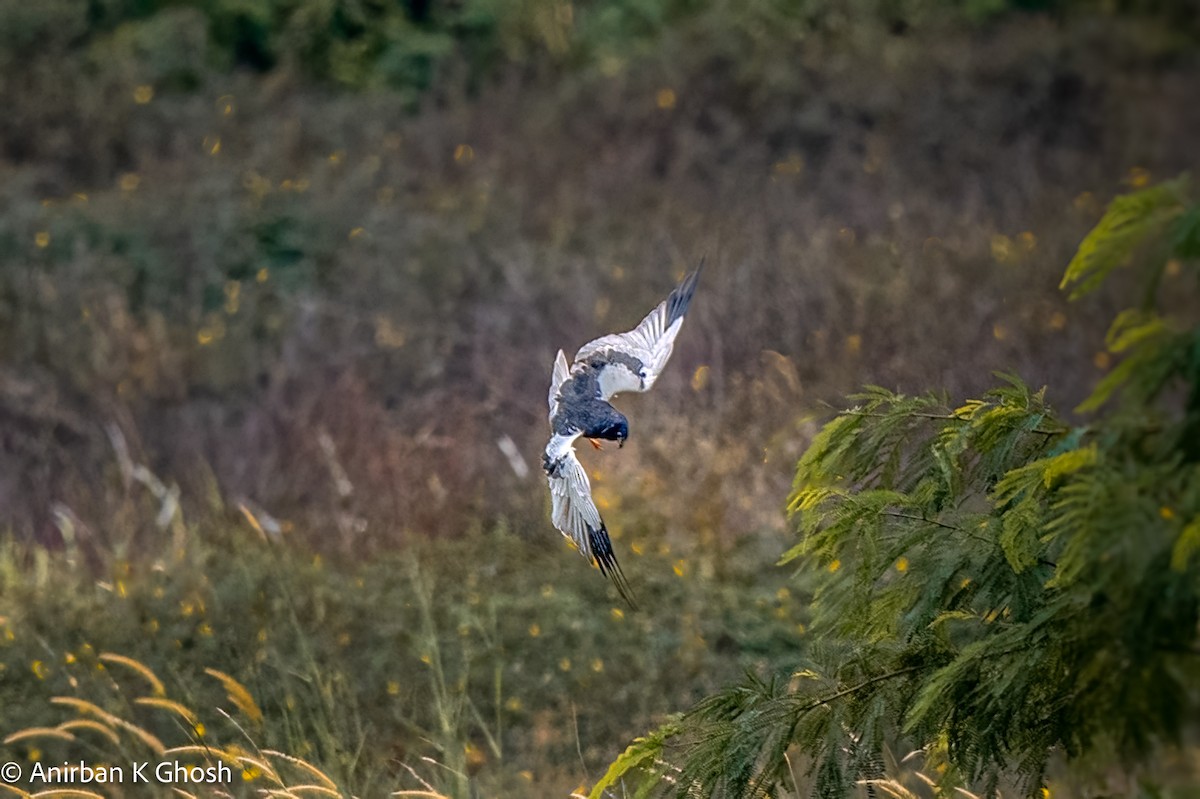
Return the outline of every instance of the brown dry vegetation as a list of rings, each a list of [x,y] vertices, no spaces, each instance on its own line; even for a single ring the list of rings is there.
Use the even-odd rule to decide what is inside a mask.
[[[101,422],[115,423],[157,471],[181,482],[189,499],[216,487],[295,521],[306,538],[353,550],[509,517],[531,535],[543,535],[541,478],[515,476],[496,447],[509,434],[533,467],[544,436],[544,384],[554,350],[636,322],[683,269],[707,254],[710,267],[675,361],[653,397],[632,399],[633,449],[598,461],[602,482],[676,535],[694,526],[681,509],[692,508],[725,537],[773,523],[806,415],[861,383],[968,393],[993,369],[1019,370],[1035,383],[1053,376],[1059,405],[1071,405],[1094,375],[1068,372],[1078,350],[1096,346],[1095,330],[1075,316],[1067,326],[1053,283],[1072,248],[1118,180],[1175,173],[1193,160],[1195,57],[1145,44],[1151,33],[1091,19],[1065,29],[1046,19],[1029,18],[975,32],[932,30],[801,46],[777,33],[762,64],[738,50],[735,34],[702,29],[613,74],[503,79],[472,101],[444,93],[415,117],[388,94],[330,95],[286,76],[216,78],[194,95],[165,92],[145,104],[114,90],[95,120],[73,107],[50,132],[9,123],[3,189],[2,329],[4,442],[0,502],[16,532],[53,543],[50,507],[60,501],[94,524],[123,501]],[[703,45],[706,56],[675,69],[670,55]]]

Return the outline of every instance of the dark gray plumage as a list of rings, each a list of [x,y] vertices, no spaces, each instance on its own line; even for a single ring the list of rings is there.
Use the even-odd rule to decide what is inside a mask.
[[[551,419],[552,432],[559,435],[569,435],[576,431],[588,439],[624,440],[628,433],[627,419],[602,397],[599,381],[599,370],[588,363],[579,368],[575,375],[563,382],[559,390],[559,402],[557,411]]]

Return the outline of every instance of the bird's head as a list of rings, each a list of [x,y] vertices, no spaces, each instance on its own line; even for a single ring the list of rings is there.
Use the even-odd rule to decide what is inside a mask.
[[[626,419],[622,417],[606,423],[599,429],[594,437],[606,440],[616,441],[619,447],[623,447],[624,442],[628,437],[628,424]]]

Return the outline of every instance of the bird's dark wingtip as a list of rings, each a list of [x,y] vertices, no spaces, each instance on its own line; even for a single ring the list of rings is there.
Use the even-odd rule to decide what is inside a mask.
[[[632,591],[621,569],[614,553],[606,527],[602,521],[600,529],[588,527],[589,542],[592,554],[601,573],[611,581],[623,599],[629,604],[630,608],[636,610],[637,605],[633,597]]]
[[[668,326],[685,315],[697,285],[706,261],[706,256],[704,256],[695,270],[686,275],[679,285],[672,291],[667,300],[668,319],[667,324]]]

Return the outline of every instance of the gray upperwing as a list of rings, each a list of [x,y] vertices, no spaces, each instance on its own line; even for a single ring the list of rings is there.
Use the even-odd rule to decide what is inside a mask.
[[[653,386],[673,351],[673,345],[696,288],[703,263],[685,279],[632,330],[625,333],[606,335],[584,345],[577,353],[575,359],[577,365],[582,361],[598,361],[602,364],[600,378],[603,398],[608,399],[622,391],[646,392]]]

